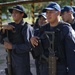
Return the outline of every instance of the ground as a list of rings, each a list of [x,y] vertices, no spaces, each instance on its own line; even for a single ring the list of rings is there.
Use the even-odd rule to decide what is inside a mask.
[[[4,70],[7,66],[6,61],[6,57],[7,53],[4,48],[3,45],[0,44],[0,75],[5,75],[5,70]],[[31,65],[30,63],[31,67],[31,71],[33,75],[36,75],[36,71],[35,67],[34,60],[31,54],[30,55],[30,61]]]

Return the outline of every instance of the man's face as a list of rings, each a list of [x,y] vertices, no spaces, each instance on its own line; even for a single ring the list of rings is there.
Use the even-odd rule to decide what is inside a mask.
[[[65,12],[67,11],[64,12],[61,14],[62,18],[63,21],[68,22],[69,18],[69,12]]]
[[[54,10],[47,10],[46,13],[47,21],[51,23],[55,21],[58,15],[58,11]]]
[[[12,16],[13,20],[16,22],[17,22],[21,19],[22,19],[24,14],[19,12],[20,11],[14,10],[13,9]]]

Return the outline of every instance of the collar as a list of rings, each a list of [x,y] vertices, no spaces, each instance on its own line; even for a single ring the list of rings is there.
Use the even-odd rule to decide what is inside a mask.
[[[20,21],[21,22],[15,25],[20,25],[24,26],[25,23],[23,19]]]

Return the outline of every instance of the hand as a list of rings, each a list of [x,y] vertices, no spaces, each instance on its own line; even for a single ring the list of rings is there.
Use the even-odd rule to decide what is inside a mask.
[[[5,29],[9,30],[13,30],[15,27],[11,25],[5,25],[1,28],[4,30],[7,30]]]
[[[13,30],[13,28],[16,28],[14,26],[10,25],[3,25],[2,28],[2,32],[5,33],[5,30]]]
[[[38,37],[31,37],[30,41],[33,47],[38,46]]]
[[[4,48],[6,49],[10,49],[8,50],[12,49],[12,44],[8,42],[4,42]]]

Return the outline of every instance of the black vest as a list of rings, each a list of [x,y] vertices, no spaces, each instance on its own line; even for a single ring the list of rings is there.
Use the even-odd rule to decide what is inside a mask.
[[[57,25],[59,26],[56,26],[53,30],[55,33],[54,46],[55,55],[58,57],[58,61],[65,62],[65,57],[66,59],[65,54],[65,49],[64,42],[65,40],[63,35],[62,34],[63,27],[64,25],[68,25],[68,23],[62,22],[61,22]],[[43,37],[41,38],[43,42],[44,47],[43,45],[44,49],[45,47],[44,52],[44,54],[47,58],[49,55],[49,50],[46,48],[50,46],[48,46],[49,44],[49,42],[47,42],[45,36],[41,36]],[[45,26],[41,28],[41,33],[45,33],[43,32],[47,31],[51,32],[52,31],[49,24],[45,25]]]
[[[25,27],[27,27],[27,24],[21,25],[14,25],[14,23],[11,25],[15,26],[15,29],[11,31],[10,29],[8,32],[8,37],[9,41],[13,44],[20,44],[25,43],[24,38],[24,36],[22,34],[22,29]]]

